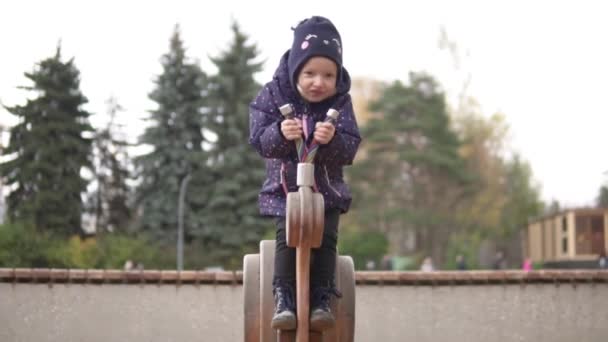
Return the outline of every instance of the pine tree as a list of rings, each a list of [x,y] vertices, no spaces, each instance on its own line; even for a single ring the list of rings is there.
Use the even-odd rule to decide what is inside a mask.
[[[517,154],[515,154],[512,159],[504,163],[504,168],[505,176],[503,180],[503,184],[506,201],[502,207],[500,224],[489,234],[485,234],[490,238],[495,238],[497,245],[509,255],[512,263],[520,264],[523,260],[519,259],[523,254],[521,240],[521,231],[526,227],[530,218],[537,217],[542,214],[543,204],[540,198],[540,190],[533,180],[533,174],[530,165]]]
[[[233,40],[229,49],[212,60],[219,72],[212,79],[212,109],[210,114],[213,119],[212,129],[218,135],[213,152],[214,174],[218,177],[214,190],[206,211],[208,220],[202,242],[209,249],[214,248],[216,261],[230,267],[239,264],[243,252],[254,250],[267,228],[267,222],[258,215],[257,198],[259,190],[264,178],[264,164],[247,143],[249,134],[248,107],[250,102],[256,95],[260,88],[252,76],[261,69],[261,64],[254,61],[258,54],[256,46],[247,44],[248,37],[240,31],[238,24],[232,24]]]
[[[65,236],[81,232],[81,216],[83,209],[81,194],[86,191],[87,181],[80,175],[83,168],[90,168],[91,139],[86,137],[94,131],[88,122],[89,113],[81,108],[88,101],[79,88],[80,74],[72,59],[67,62],[61,62],[61,50],[58,46],[55,56],[41,61],[32,73],[24,73],[33,83],[33,87],[23,87],[35,93],[36,97],[27,101],[24,106],[6,107],[9,112],[19,117],[20,122],[11,128],[9,144],[4,153],[14,158],[0,165],[0,175],[5,178],[7,186],[15,189],[8,195],[8,215],[10,220],[32,224],[38,229]]]
[[[451,214],[469,179],[462,160],[458,154],[459,140],[451,130],[443,93],[433,78],[427,75],[411,73],[408,87],[397,81],[385,89],[379,99],[371,104],[371,111],[380,115],[371,120],[362,131],[366,145],[367,157],[356,164],[349,173],[355,194],[353,214],[357,223],[364,227],[372,227],[390,235],[399,253],[408,252],[402,248],[415,232],[417,248],[433,254],[437,253],[449,234],[444,230],[452,224]]]
[[[4,183],[2,177],[0,177],[0,224],[3,224],[5,219],[5,208],[4,187]],[[0,155],[4,155],[4,145],[3,147],[4,133],[6,128],[0,122]]]
[[[123,110],[114,97],[107,100],[109,121],[106,126],[95,134],[94,143],[96,189],[92,198],[96,232],[108,231],[125,230],[130,222],[132,215],[130,205],[130,189],[126,182],[129,178],[128,155],[127,150],[128,142],[115,121],[116,114]]]
[[[596,200],[596,204],[598,208],[608,208],[608,185],[604,185],[600,187],[598,196]]]
[[[177,210],[180,185],[187,176],[191,175],[193,183],[206,183],[200,179],[208,176],[206,170],[206,155],[202,147],[203,143],[207,142],[203,134],[205,126],[205,107],[207,87],[207,77],[198,64],[188,60],[177,25],[170,41],[170,51],[161,58],[163,72],[155,81],[156,87],[149,95],[150,99],[157,103],[158,108],[151,111],[150,124],[140,138],[140,143],[151,147],[152,151],[135,159],[140,181],[136,197],[142,211],[141,228],[165,242],[175,241],[177,227]],[[191,230],[200,225],[200,220],[191,209],[194,205],[205,201],[193,196],[206,196],[205,191],[193,192],[189,187],[186,198],[186,228]]]

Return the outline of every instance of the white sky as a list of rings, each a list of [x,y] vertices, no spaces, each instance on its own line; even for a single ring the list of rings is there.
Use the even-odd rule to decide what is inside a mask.
[[[212,1],[70,1],[66,0],[42,1],[7,1],[1,6],[0,35],[0,101],[6,105],[24,104],[28,93],[15,87],[30,84],[22,74],[33,70],[35,63],[54,54],[57,43],[61,38],[63,57],[74,57],[81,74],[81,89],[90,101],[86,109],[94,113],[105,114],[105,100],[113,94],[126,109],[121,119],[133,141],[141,133],[147,112],[155,106],[146,97],[153,87],[152,79],[161,72],[159,57],[168,51],[169,39],[175,24],[179,22],[189,57],[200,59],[204,70],[213,73],[208,57],[226,49],[231,38],[230,23],[233,18],[259,47],[266,69],[256,77],[261,83],[269,80],[280,56],[291,44],[291,26],[310,15],[322,15],[331,19],[341,32],[345,49],[344,63],[353,77],[365,76],[388,81],[397,79],[406,80],[409,71],[425,70],[438,77],[449,93],[455,91],[462,82],[464,72],[454,72],[448,53],[439,51],[437,44],[440,27],[445,26],[451,39],[470,54],[463,62],[463,68],[473,75],[470,93],[480,101],[487,116],[499,110],[504,113],[511,128],[511,146],[531,163],[536,180],[542,187],[543,200],[556,199],[569,207],[592,204],[602,183],[608,180],[608,140],[608,107],[603,97],[608,79],[607,8],[601,1],[383,1],[242,1],[234,0]],[[1,108],[0,123],[6,126],[14,123],[16,119]],[[97,126],[105,120],[103,114],[91,118]]]

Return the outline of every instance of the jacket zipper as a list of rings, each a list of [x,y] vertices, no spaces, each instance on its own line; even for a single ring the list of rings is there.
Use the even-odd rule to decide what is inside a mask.
[[[285,164],[284,162],[281,163],[280,176],[280,181],[285,194],[287,197],[288,191],[288,190],[285,173],[286,173]]]
[[[341,195],[331,184],[328,173],[326,165],[324,165],[325,176],[328,186],[338,197],[342,197]]]

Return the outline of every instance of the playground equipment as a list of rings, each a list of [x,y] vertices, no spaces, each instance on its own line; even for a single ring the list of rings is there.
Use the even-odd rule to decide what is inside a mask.
[[[324,225],[324,201],[322,195],[313,191],[314,181],[314,165],[312,161],[316,152],[316,143],[308,149],[299,138],[296,142],[299,158],[302,162],[298,164],[297,175],[298,192],[287,193],[286,220],[286,235],[287,245],[296,249],[296,281],[297,327],[295,331],[276,331],[271,328],[271,321],[274,310],[274,300],[272,290],[272,283],[275,245],[275,241],[261,241],[260,246],[260,254],[245,255],[243,273],[245,342],[267,342],[271,341],[292,342],[322,341],[327,342],[350,342],[354,341],[355,291],[354,266],[352,258],[345,256],[338,256],[336,262],[335,283],[343,298],[331,301],[331,308],[337,323],[329,329],[321,332],[309,330],[309,296],[311,248],[321,247]],[[284,116],[292,118],[293,112],[289,104],[280,108]],[[335,124],[338,112],[330,108],[327,120]]]
[[[294,331],[277,331],[271,328],[271,322],[274,311],[274,300],[272,290],[272,281],[274,262],[275,240],[265,240],[260,242],[260,254],[247,254],[244,258],[243,285],[244,297],[244,336],[246,342],[278,341],[283,342],[303,341],[320,342],[354,342],[355,304],[355,289],[354,268],[352,258],[347,256],[337,256],[335,280],[337,288],[342,294],[342,298],[336,300],[332,298],[331,309],[336,319],[336,326],[322,332],[303,330],[302,320],[306,322],[304,326],[308,327],[308,315],[303,317],[298,309],[298,328]],[[301,297],[297,296],[298,308],[305,306],[308,313],[308,302],[300,303]],[[308,285],[303,288],[297,287],[297,293],[308,292]],[[305,270],[297,269],[297,274],[304,272],[308,273],[307,267]],[[300,339],[296,339],[296,334],[300,332]]]

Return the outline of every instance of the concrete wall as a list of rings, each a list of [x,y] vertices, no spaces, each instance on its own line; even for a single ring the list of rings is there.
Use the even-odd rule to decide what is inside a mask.
[[[356,330],[356,341],[477,342],[533,341],[538,342],[603,342],[608,340],[608,283],[589,283],[563,284],[529,284],[433,286],[357,285]],[[209,285],[61,284],[0,283],[0,341],[20,342],[69,341],[103,342],[140,341],[150,342],[189,341],[243,341],[243,298],[241,285]]]
[[[112,285],[56,284],[50,287],[45,284],[16,284],[0,283],[0,341],[22,342],[63,341],[109,342],[228,341],[242,341],[242,286],[185,285],[181,286],[169,285]]]

